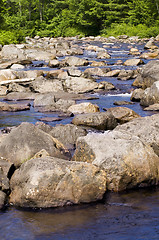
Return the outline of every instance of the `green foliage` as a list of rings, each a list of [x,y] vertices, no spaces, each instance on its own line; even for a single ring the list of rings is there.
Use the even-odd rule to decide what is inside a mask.
[[[0,23],[1,21],[0,30],[6,30],[6,33],[2,31],[1,41],[15,42],[19,42],[24,36],[28,35],[32,37],[36,35],[43,36],[57,37],[62,36],[72,36],[79,35],[83,36],[104,34],[105,35],[121,35],[121,34],[145,36],[153,36],[158,34],[157,28],[159,19],[159,0],[0,0]],[[6,37],[10,33],[10,36]]]
[[[2,30],[4,31],[0,31],[0,44],[3,45],[14,43],[17,44],[15,43],[19,43],[23,41],[24,41],[24,34],[20,31],[6,31]]]

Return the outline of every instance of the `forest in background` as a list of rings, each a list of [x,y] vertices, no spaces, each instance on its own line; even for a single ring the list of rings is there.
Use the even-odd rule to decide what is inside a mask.
[[[108,36],[112,35],[114,36],[126,34],[129,36],[137,35],[141,37],[149,37],[159,35],[159,0],[0,0],[0,43],[2,44],[17,43],[23,41],[25,36],[29,36],[33,37],[36,35],[43,37],[58,37],[73,36],[77,35],[82,36],[88,36],[92,35],[95,36],[99,35]]]

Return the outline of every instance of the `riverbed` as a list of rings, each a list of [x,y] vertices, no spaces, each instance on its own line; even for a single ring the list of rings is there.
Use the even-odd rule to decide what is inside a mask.
[[[137,190],[133,190],[121,193],[107,193],[102,202],[77,206],[70,206],[61,208],[42,210],[44,209],[16,209],[11,206],[0,213],[0,225],[1,227],[0,240],[58,240],[104,240],[108,239],[113,240],[136,240],[140,239],[145,240],[159,239],[159,187]],[[104,80],[113,83],[117,89],[106,92],[99,92],[90,94],[94,99],[90,102],[97,104],[101,111],[114,106],[114,102],[122,100],[130,101],[133,80],[121,81],[114,77],[101,77],[96,80],[99,82]],[[0,112],[0,129],[13,126],[18,125],[22,122],[26,122],[35,123],[45,117],[58,117],[58,113],[44,113],[38,112],[33,107],[33,102],[28,102],[32,105],[29,111],[17,112]],[[125,67],[122,65],[116,65],[117,60],[122,60],[123,62],[129,58],[135,58],[129,55],[130,44],[120,42],[108,45],[105,47],[111,55],[111,59],[107,59],[107,65],[112,69],[135,69],[138,67]],[[155,114],[155,112],[143,110],[139,103],[135,103],[127,106],[142,116],[146,116]],[[85,50],[83,55],[78,56],[92,61],[96,60],[96,54]],[[65,118],[59,122],[57,121],[48,123],[53,126],[57,124],[66,124],[71,122],[73,118]],[[34,70],[40,69],[51,70],[51,68],[45,67],[35,67],[38,62],[34,65],[24,70]],[[144,44],[132,44],[131,47],[137,47],[142,52],[144,52]],[[100,47],[104,45],[100,42],[90,43]],[[88,43],[80,41],[78,43],[81,47]],[[80,70],[84,71],[86,67],[81,67]],[[145,64],[148,60],[143,59]],[[21,103],[28,103],[26,100]]]

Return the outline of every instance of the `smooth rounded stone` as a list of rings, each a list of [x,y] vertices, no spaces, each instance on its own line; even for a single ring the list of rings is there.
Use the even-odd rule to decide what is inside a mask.
[[[8,91],[7,87],[5,86],[0,86],[0,96],[4,96],[7,95]]]
[[[105,74],[105,77],[114,77],[118,76],[121,70],[119,69],[114,70],[110,71]]]
[[[13,80],[17,78],[16,72],[12,70],[8,69],[3,69],[5,70],[0,70],[0,82],[8,80]]]
[[[39,78],[38,78],[30,84],[30,86],[31,90],[37,93],[43,93],[54,92],[63,91],[63,86],[61,81],[56,79],[49,79],[49,80],[42,77],[41,77]]]
[[[132,105],[134,103],[127,101],[116,101],[112,104],[120,106],[121,105]]]
[[[122,69],[119,74],[117,78],[124,81],[127,80],[132,79],[137,77],[137,72],[133,70],[126,70]]]
[[[89,102],[84,102],[82,103],[76,104],[71,106],[68,108],[68,112],[73,112],[71,113],[75,114],[90,113],[99,112],[99,108],[98,106],[93,104]]]
[[[157,49],[156,51],[150,52],[145,52],[140,55],[140,58],[147,59],[154,59],[159,57],[159,52]]]
[[[147,107],[147,106],[157,103],[159,103],[159,81],[155,81],[157,82],[154,82],[150,88],[145,89],[140,101],[140,105]]]
[[[79,138],[77,137],[85,136],[87,135],[87,131],[82,127],[73,125],[74,124],[68,124],[64,125],[58,124],[49,131],[49,134],[60,141],[61,142],[69,149],[74,149],[76,142],[76,140]]]
[[[108,91],[110,90],[114,90],[115,88],[115,86],[111,83],[106,81],[102,81],[99,83],[104,85],[104,89]]]
[[[10,83],[8,88],[7,91],[10,92],[31,92],[29,88],[30,87],[25,87],[17,83]]]
[[[70,57],[66,57],[63,61],[63,63],[67,66],[86,66],[90,63],[88,61],[82,58],[74,57],[76,56],[72,56]]]
[[[133,58],[135,59],[130,59],[126,60],[123,64],[125,66],[137,66],[145,63],[142,61],[144,60],[138,59]]]
[[[15,101],[30,100],[34,100],[38,94],[37,93],[27,92],[10,92],[12,93],[8,93],[4,98],[5,101]]]
[[[139,137],[133,135],[126,132],[122,132],[115,130],[111,131],[108,131],[102,134],[97,133],[91,134],[86,135],[88,136],[78,138],[76,150],[74,155],[73,160],[77,161],[88,162],[100,167],[106,172],[107,182],[107,186],[108,190],[117,191],[122,191],[128,189],[139,187],[144,187],[152,185],[157,185],[159,181],[158,168],[159,170],[159,157],[154,153],[153,149],[141,141]]]
[[[54,60],[50,60],[48,64],[49,67],[54,68],[59,67],[60,63],[57,59],[52,59]]]
[[[4,45],[2,49],[1,54],[2,58],[7,59],[18,59],[16,58],[21,59],[25,59],[25,57],[24,50],[22,49],[17,48],[15,45],[11,44],[9,45]]]
[[[149,107],[144,108],[144,111],[159,111],[159,103],[155,103],[155,104],[147,106]]]
[[[20,69],[24,69],[26,67],[20,64],[13,64],[11,67],[11,69],[15,70]]]
[[[159,156],[159,114],[154,114],[154,115],[146,117],[142,117],[134,119],[130,122],[126,123],[122,125],[117,126],[116,129],[118,131],[126,132],[138,137],[146,144],[153,148],[154,152]]]
[[[65,160],[47,157],[45,158],[39,158],[30,160],[23,164],[20,169],[16,170],[11,180],[11,190],[10,201],[13,205],[22,207],[41,208],[55,207],[76,204],[94,202],[102,199],[104,194],[106,190],[106,177],[105,172],[98,167],[92,165],[88,163],[81,163],[66,161]]]
[[[12,112],[21,111],[30,110],[30,106],[23,104],[9,104],[4,102],[0,102],[0,111],[7,111]]]
[[[93,61],[90,66],[93,67],[98,67],[107,66],[107,63],[103,61]]]
[[[87,68],[84,72],[84,76],[91,76],[93,75],[98,76],[102,76],[100,77],[105,76],[105,74],[101,68],[97,67],[95,68]]]
[[[130,109],[126,107],[115,107],[107,109],[107,113],[112,114],[110,115],[114,115],[113,116],[119,124],[122,124],[130,121],[134,119],[135,118],[137,118],[141,116],[137,114],[137,113]]]
[[[144,89],[149,88],[147,87],[151,87],[154,82],[159,81],[159,60],[153,60],[155,61],[151,61],[146,64],[142,69],[138,78],[134,81],[133,86],[142,87]]]
[[[98,112],[96,113],[80,114],[75,116],[72,121],[73,124],[79,126],[85,126],[94,128],[100,130],[109,130],[114,129],[117,125],[117,121],[111,113],[103,112]]]
[[[71,68],[67,70],[68,76],[76,77],[80,77],[82,75],[82,71],[79,70],[75,68]]]
[[[79,93],[85,93],[90,92],[96,89],[98,89],[98,86],[99,84],[91,79],[80,77],[70,77],[66,79],[64,83],[64,87],[68,92]]]
[[[130,100],[136,102],[140,102],[141,99],[143,94],[144,94],[144,90],[142,89],[135,89],[132,93]]]
[[[154,47],[155,46],[156,47],[158,47],[154,45],[154,40],[150,40],[145,44],[144,49],[150,49]]]
[[[5,193],[2,191],[0,191],[0,210],[2,210],[4,208],[6,201],[7,196],[6,193]]]
[[[59,141],[43,131],[34,126],[33,124],[25,122],[20,125],[16,128],[14,129],[1,140],[0,145],[0,156],[9,160],[17,167],[18,167],[23,163],[31,158],[38,152],[42,149],[44,149],[48,152],[50,156],[53,156],[65,159],[69,159],[70,155],[69,151],[65,148],[63,144],[59,142]]]

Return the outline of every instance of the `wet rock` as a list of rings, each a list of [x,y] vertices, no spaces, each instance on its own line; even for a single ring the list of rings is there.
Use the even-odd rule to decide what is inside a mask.
[[[136,58],[132,59],[129,59],[124,62],[123,65],[128,66],[137,66],[145,63],[140,59],[134,59]]]
[[[73,158],[76,161],[89,162],[105,170],[107,178],[107,189],[114,191],[120,191],[136,187],[140,187],[154,185],[158,184],[159,179],[158,170],[159,158],[154,152],[152,148],[142,142],[138,137],[133,135],[126,132],[122,132],[115,130],[111,132],[106,132],[103,134],[88,134],[87,136],[79,138],[77,141],[77,146],[75,154]]]
[[[132,93],[130,100],[136,102],[140,102],[141,99],[143,94],[144,94],[144,90],[142,89],[135,89]]]
[[[7,197],[6,193],[5,193],[2,191],[0,191],[0,209],[1,211],[4,207],[6,202]]]
[[[106,52],[108,51],[102,51],[97,54],[97,59],[109,59],[112,57]]]
[[[131,48],[129,52],[129,54],[134,55],[140,55],[140,53],[138,49],[136,48]]]
[[[11,186],[12,192],[10,197],[10,201],[13,205],[22,207],[41,208],[53,207],[76,204],[83,203],[93,202],[103,198],[103,196],[106,190],[106,177],[104,171],[99,169],[99,168],[87,163],[80,163],[65,161],[59,159],[47,157],[48,158],[41,158],[30,160],[23,164],[20,169],[17,170],[11,180]]]
[[[98,106],[93,104],[89,102],[84,102],[82,103],[76,104],[69,107],[68,110],[68,111],[74,113],[72,114],[90,113],[99,112],[99,108]]]
[[[67,66],[87,66],[89,63],[87,60],[73,56],[69,57],[67,57],[63,60],[63,64]]]
[[[115,70],[110,71],[105,74],[105,77],[114,77],[118,76],[121,70],[117,69]]]
[[[113,115],[113,116],[119,124],[122,124],[130,121],[134,119],[135,118],[137,118],[141,116],[137,114],[137,113],[130,109],[125,107],[112,107],[114,108],[110,108],[107,110],[107,114],[108,113],[112,115]]]
[[[142,54],[141,54],[140,58],[149,59],[155,59],[159,57],[159,51],[158,50],[156,51],[150,52],[146,52]]]
[[[59,141],[36,127],[32,124],[28,123],[22,123],[21,125],[11,131],[8,135],[3,138],[2,139],[0,143],[0,157],[2,157],[8,159],[12,162],[13,162],[16,167],[18,167],[24,162],[30,159],[31,158],[38,152],[42,149],[44,149],[48,152],[50,156],[60,157],[61,158],[68,159],[70,156],[68,150]]]
[[[30,106],[22,104],[9,104],[4,102],[0,102],[0,111],[7,111],[12,112],[21,111],[30,110]]]
[[[159,81],[155,81],[157,82],[154,82],[150,88],[146,88],[141,98],[140,103],[142,106],[146,106],[146,107],[155,103],[159,103]]]
[[[94,128],[100,130],[109,130],[113,129],[117,126],[117,122],[113,115],[111,113],[99,112],[101,113],[96,112],[98,113],[92,113],[77,115],[73,118],[72,122],[74,125],[81,126],[86,126]]]
[[[124,101],[116,101],[112,104],[120,106],[121,105],[132,105],[133,103],[132,102]]]
[[[53,117],[46,117],[39,119],[41,121],[48,122],[61,121],[62,119],[63,118]]]

